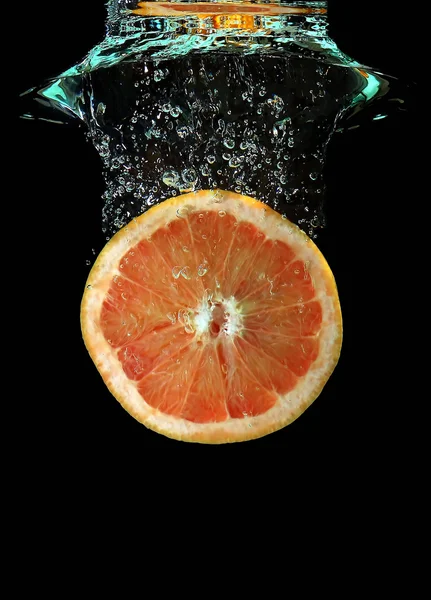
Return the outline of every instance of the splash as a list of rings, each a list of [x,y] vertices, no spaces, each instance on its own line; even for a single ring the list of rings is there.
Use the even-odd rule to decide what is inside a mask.
[[[60,121],[77,118],[86,124],[88,136],[101,157],[106,187],[103,197],[102,230],[108,238],[133,218],[155,204],[175,195],[195,190],[220,188],[255,197],[271,206],[298,224],[314,239],[325,222],[323,203],[325,188],[323,173],[327,146],[334,132],[341,130],[340,120],[391,94],[394,80],[359,64],[339,50],[327,33],[326,2],[301,2],[273,5],[254,3],[160,3],[123,0],[109,2],[106,38],[88,53],[83,61],[40,87],[25,93],[27,109],[23,117]],[[386,114],[379,108],[374,119],[384,118]]]

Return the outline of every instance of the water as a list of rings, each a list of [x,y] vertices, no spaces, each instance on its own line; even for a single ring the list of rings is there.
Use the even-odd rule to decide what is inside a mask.
[[[143,57],[139,67],[126,59],[98,69],[92,64],[55,80],[58,84],[65,112],[58,110],[59,101],[45,98],[48,106],[40,107],[29,101],[25,113],[58,121],[74,120],[83,124],[100,158],[78,139],[82,132],[42,123],[29,123],[26,156],[33,156],[25,171],[43,190],[42,201],[28,204],[35,223],[50,239],[46,252],[35,246],[38,265],[51,266],[66,246],[63,276],[49,277],[52,301],[36,303],[39,323],[34,326],[33,338],[42,340],[48,333],[57,351],[49,359],[59,372],[70,373],[64,350],[76,339],[74,372],[82,374],[85,390],[70,380],[68,385],[76,387],[76,398],[91,397],[84,408],[78,401],[66,418],[107,441],[125,431],[144,437],[143,429],[117,407],[82,348],[76,314],[89,265],[104,242],[128,219],[162,198],[179,193],[187,186],[204,187],[211,178],[218,187],[238,186],[280,210],[314,236],[327,257],[338,282],[345,321],[346,335],[341,361],[322,396],[296,424],[260,443],[283,443],[296,427],[307,437],[307,431],[331,431],[338,438],[355,430],[355,419],[361,420],[368,393],[374,403],[386,396],[369,383],[373,378],[385,386],[378,364],[394,344],[385,304],[392,293],[392,282],[404,277],[394,266],[392,252],[393,233],[410,225],[407,207],[414,199],[405,170],[414,172],[413,156],[406,156],[407,137],[393,113],[407,107],[397,81],[367,68],[366,72],[378,82],[373,95],[362,97],[370,82],[352,62],[341,64],[340,55],[330,58],[292,54],[282,57],[263,51],[255,65],[251,55],[243,56],[220,49],[205,53],[205,73],[221,73],[209,84],[201,74],[202,55],[152,59]],[[302,68],[311,81],[305,81],[303,99],[277,81],[281,72],[300,73]],[[297,124],[307,126],[299,112],[309,109],[315,118],[308,128],[310,145],[301,153],[305,141]],[[281,138],[269,130],[286,117],[298,119],[291,135],[288,128]],[[253,103],[248,102],[248,90],[240,69],[259,69],[259,80],[252,79]],[[218,105],[207,121],[203,114],[215,89],[219,89]],[[324,99],[317,96],[317,69],[323,65]],[[192,76],[199,87],[199,107],[190,96]],[[149,444],[170,443],[148,432]],[[249,137],[241,118],[249,118],[254,127]],[[52,396],[50,415],[59,409],[57,393]],[[142,73],[145,63],[153,77],[147,85]],[[258,135],[257,150],[248,147],[253,135]],[[136,149],[131,135],[136,134],[143,143]],[[121,87],[105,86],[115,76]],[[26,97],[42,97],[39,87]],[[193,116],[193,129],[181,110]],[[105,182],[99,181],[101,156]],[[53,80],[40,87],[52,91]],[[248,158],[257,169],[246,170]],[[144,98],[146,93],[157,100],[153,104]],[[32,131],[38,131],[38,140],[31,142]],[[234,101],[235,113],[224,98]],[[176,152],[164,153],[164,149],[174,146]],[[326,77],[333,76],[331,92]],[[35,166],[46,174],[42,181]],[[237,155],[246,157],[237,167]],[[61,323],[62,339],[56,336]],[[40,364],[39,376],[47,367]],[[332,419],[340,424],[331,428]],[[273,149],[278,159],[271,160]],[[359,398],[357,388],[365,391]],[[49,157],[49,169],[43,158]],[[367,109],[354,114],[358,107]],[[44,155],[38,153],[43,143]]]
[[[103,195],[102,228],[106,240],[128,222],[154,204],[183,192],[220,187],[255,197],[271,206],[299,225],[314,239],[326,222],[324,208],[325,184],[323,173],[327,147],[334,131],[342,131],[339,121],[384,97],[388,112],[401,107],[404,100],[396,98],[397,81],[361,65],[340,51],[327,34],[327,20],[321,14],[260,17],[253,29],[217,28],[212,19],[197,16],[157,18],[133,14],[125,9],[144,10],[132,2],[110,2],[106,39],[90,51],[85,59],[59,76],[27,94],[28,111],[25,116],[52,119],[55,110],[57,119],[74,118],[85,122],[88,136],[101,157],[106,188]],[[319,12],[325,3],[310,3]],[[373,118],[382,120],[386,115],[379,112]]]

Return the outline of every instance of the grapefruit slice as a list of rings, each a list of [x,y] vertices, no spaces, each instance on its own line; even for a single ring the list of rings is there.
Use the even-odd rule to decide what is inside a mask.
[[[328,264],[318,249],[305,233],[266,205],[252,198],[226,191],[215,190],[187,193],[165,201],[135,219],[112,237],[98,257],[89,275],[81,305],[81,322],[84,341],[90,355],[110,391],[130,414],[149,428],[174,439],[205,443],[235,442],[260,437],[283,427],[295,420],[318,396],[338,361],[342,338],[342,319],[336,285]]]

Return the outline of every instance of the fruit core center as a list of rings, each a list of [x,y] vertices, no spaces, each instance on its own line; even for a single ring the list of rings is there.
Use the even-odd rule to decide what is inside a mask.
[[[221,303],[217,303],[213,305],[211,313],[211,319],[209,327],[209,331],[212,337],[217,337],[221,329],[226,328],[228,317]]]
[[[242,318],[235,299],[233,297],[219,301],[207,300],[202,302],[194,317],[194,327],[198,334],[208,334],[212,337],[215,338],[223,334],[228,336],[236,334],[241,328],[242,324]]]

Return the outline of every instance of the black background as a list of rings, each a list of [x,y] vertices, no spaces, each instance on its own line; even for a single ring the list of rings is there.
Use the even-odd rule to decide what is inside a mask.
[[[183,454],[225,455],[235,460],[249,456],[252,450],[268,446],[279,449],[286,465],[300,456],[318,457],[330,452],[331,460],[381,459],[400,448],[415,429],[415,411],[408,408],[415,395],[416,350],[409,337],[418,302],[414,280],[413,226],[422,228],[418,177],[418,120],[413,100],[408,111],[384,120],[364,122],[361,128],[333,136],[326,168],[329,227],[319,242],[338,281],[345,324],[345,340],[340,362],[321,396],[296,423],[279,432],[248,443],[212,447],[176,442],[149,431],[130,417],[107,391],[82,343],[79,320],[79,306],[88,270],[86,261],[95,259],[91,249],[100,250],[100,215],[103,186],[99,157],[85,138],[83,128],[19,120],[18,148],[20,196],[13,202],[14,223],[18,223],[17,255],[21,257],[10,307],[17,347],[13,355],[17,419],[28,427],[30,443],[35,452],[83,466],[108,461],[114,456],[127,462],[134,455],[139,460],[161,456],[160,449]],[[21,21],[21,54],[19,69],[19,92],[76,64],[104,35],[105,3],[93,1],[83,7],[46,0]],[[361,2],[331,1],[330,6],[331,34],[340,48],[356,60],[412,82],[418,77],[414,57],[414,33],[405,28],[401,37],[399,15],[383,1]]]

